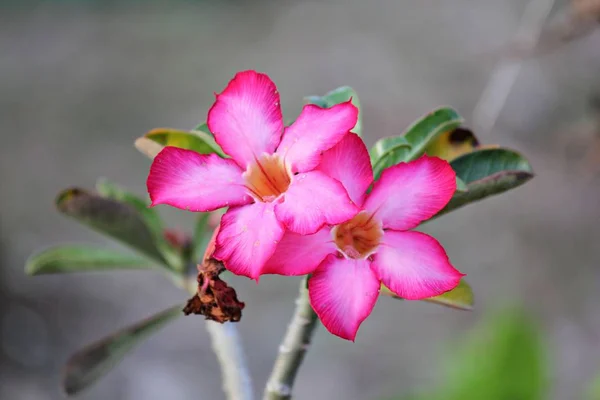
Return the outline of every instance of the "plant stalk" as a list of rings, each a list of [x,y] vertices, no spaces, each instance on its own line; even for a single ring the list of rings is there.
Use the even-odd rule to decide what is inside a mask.
[[[318,317],[311,307],[309,300],[306,279],[303,279],[301,284],[294,314],[281,344],[279,350],[272,372],[266,386],[263,399],[266,400],[278,400],[291,399],[292,395],[292,390],[296,376],[311,342],[312,337],[318,321]]]
[[[222,324],[217,322],[207,320],[205,322],[207,330],[211,338],[212,346],[214,352],[220,365],[223,385],[223,390],[228,400],[253,400],[254,396],[252,384],[242,343],[237,328],[234,323],[228,322]],[[185,283],[186,288],[191,294],[195,294],[197,289],[197,282],[193,279],[187,279]]]

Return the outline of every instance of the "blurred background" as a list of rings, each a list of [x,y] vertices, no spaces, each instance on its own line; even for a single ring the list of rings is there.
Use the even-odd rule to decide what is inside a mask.
[[[65,242],[114,243],[57,214],[53,199],[62,188],[75,185],[90,188],[101,175],[144,195],[149,160],[134,149],[133,140],[152,128],[163,126],[188,129],[204,121],[215,91],[221,91],[237,70],[254,69],[268,73],[279,87],[284,114],[288,119],[298,115],[305,95],[322,94],[341,85],[350,85],[360,94],[367,145],[384,136],[397,135],[411,122],[439,104],[454,106],[473,127],[472,114],[496,66],[507,57],[521,57],[524,44],[513,41],[529,1],[521,0],[435,0],[189,1],[44,1],[2,2],[0,8],[0,367],[0,399],[61,399],[59,380],[63,363],[74,350],[111,332],[188,298],[157,273],[139,271],[26,277],[22,271],[27,256],[41,248]],[[439,364],[453,341],[458,340],[484,316],[505,305],[522,304],[543,327],[552,362],[551,399],[576,399],[600,367],[600,84],[600,29],[571,18],[572,2],[555,1],[539,42],[545,46],[523,61],[521,70],[492,129],[476,132],[483,143],[495,143],[519,150],[530,159],[537,176],[523,187],[459,210],[424,227],[437,237],[476,291],[476,309],[469,313],[420,302],[401,302],[383,297],[359,332],[356,343],[345,342],[319,328],[294,388],[297,399],[375,399],[433,385],[439,377]],[[181,318],[146,341],[103,380],[79,397],[86,400],[223,399],[218,367],[201,316]],[[294,306],[298,279],[264,277],[259,285],[241,277],[230,280],[247,307],[239,324],[257,393],[261,392]],[[170,225],[192,229],[188,214],[163,208]]]

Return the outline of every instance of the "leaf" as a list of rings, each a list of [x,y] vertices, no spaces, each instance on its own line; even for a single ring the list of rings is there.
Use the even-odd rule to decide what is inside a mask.
[[[96,189],[100,195],[106,198],[114,200],[132,206],[139,214],[145,223],[152,236],[154,242],[159,251],[169,266],[176,270],[181,270],[183,267],[183,261],[179,251],[178,251],[166,240],[164,227],[161,219],[156,209],[150,207],[150,200],[145,200],[132,193],[101,177],[96,184]]]
[[[202,130],[185,131],[169,128],[156,128],[147,133],[136,141],[136,148],[145,154],[153,158],[166,146],[172,146],[195,151],[201,154],[208,154],[215,153],[224,158],[225,154],[220,147],[215,141],[212,135]],[[144,139],[148,139],[160,146],[160,151],[158,146],[150,144]]]
[[[548,381],[548,372],[546,367],[545,352],[539,330],[531,321],[529,317],[519,312],[511,312],[495,316],[470,335],[467,341],[447,364],[446,384],[439,389],[441,395],[435,398],[447,400],[479,399],[494,400],[541,400],[545,398]]]
[[[109,249],[99,248],[87,245],[63,245],[46,249],[29,257],[26,263],[25,272],[30,275],[37,275],[57,273],[64,273],[98,271],[121,269],[143,269],[150,268],[149,262],[142,258],[132,255],[119,253]]]
[[[144,218],[134,206],[111,199],[77,188],[72,188],[62,191],[58,196],[56,202],[58,210],[64,214],[73,218],[95,230],[118,240],[128,245],[142,254],[163,265],[169,265],[159,250],[154,239],[154,234]]]
[[[362,137],[362,116],[360,102],[357,93],[350,86],[342,86],[327,93],[323,96],[309,96],[305,97],[305,101],[319,106],[323,108],[329,108],[337,104],[343,103],[351,99],[351,102],[359,111],[357,123],[351,131]]]
[[[65,366],[62,385],[67,395],[71,396],[80,392],[97,381],[119,363],[127,353],[139,343],[182,314],[182,306],[178,305],[110,335],[82,349],[70,357]]]
[[[440,135],[425,148],[425,153],[431,156],[435,156],[445,160],[450,161],[460,156],[471,152],[480,147],[479,141],[471,130],[463,127],[458,127],[458,128],[446,131]]]
[[[464,192],[468,191],[468,187],[466,183],[461,179],[457,176],[456,179],[456,191],[459,192]]]
[[[202,262],[202,260],[204,253],[213,232],[209,232],[207,228],[209,220],[211,214],[207,212],[208,213],[201,213],[197,218],[195,228],[194,230],[192,256],[191,254],[192,261],[194,265]]]
[[[454,289],[441,295],[422,300],[424,301],[444,305],[448,307],[464,310],[472,310],[474,303],[474,295],[471,287],[464,279],[460,281],[458,286]]]
[[[451,165],[456,172],[457,176],[466,183],[468,191],[464,192],[456,192],[447,206],[434,217],[439,216],[470,203],[480,200],[486,197],[498,194],[521,185],[529,180],[534,176],[531,166],[527,160],[518,153],[504,148],[482,149],[462,156],[452,161]]]
[[[600,400],[600,374],[598,374],[588,387],[587,391],[587,395],[586,399],[591,400]]]
[[[151,159],[154,159],[160,152],[164,147],[158,143],[152,140],[145,137],[141,137],[135,140],[134,145],[138,151],[145,155]]]
[[[369,151],[375,179],[379,178],[383,170],[389,167],[397,164],[402,161],[405,153],[409,150],[411,146],[403,136],[397,136],[393,137],[389,137],[378,140]]]
[[[462,310],[473,310],[474,296],[471,286],[463,279],[456,288],[441,295],[421,300],[442,305]],[[403,299],[390,291],[390,289],[383,285],[382,284],[380,293],[398,299]]]

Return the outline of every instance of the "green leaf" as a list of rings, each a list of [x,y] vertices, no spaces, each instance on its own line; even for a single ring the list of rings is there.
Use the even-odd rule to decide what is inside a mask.
[[[459,192],[466,192],[468,191],[468,187],[466,183],[461,179],[457,176],[456,179],[456,191]]]
[[[63,245],[46,249],[29,257],[26,263],[25,272],[30,275],[40,275],[44,274],[99,271],[122,269],[144,269],[151,268],[148,261],[142,258],[132,255],[119,253],[113,250],[95,247],[87,245]]]
[[[478,150],[459,157],[451,162],[451,165],[456,172],[457,176],[465,182],[468,190],[464,192],[456,192],[449,203],[436,217],[463,206],[490,196],[498,194],[521,185],[533,177],[533,171],[528,161],[518,153],[504,148],[491,148]]]
[[[68,396],[77,394],[94,383],[117,365],[130,350],[149,336],[182,314],[182,306],[178,305],[108,336],[82,349],[70,357],[65,367],[62,386]]]
[[[201,213],[197,218],[195,227],[193,239],[192,260],[191,260],[194,264],[201,263],[207,245],[211,237],[212,233],[208,231],[208,224],[211,213]]]
[[[176,270],[181,270],[183,267],[183,261],[179,251],[172,247],[166,239],[164,233],[164,227],[161,219],[156,209],[150,207],[150,200],[145,200],[113,183],[101,177],[96,184],[96,189],[100,195],[106,198],[114,200],[132,206],[139,214],[145,223],[152,236],[154,242],[159,251],[169,266]]]
[[[123,242],[139,252],[162,265],[169,265],[159,250],[155,241],[154,234],[143,216],[134,206],[98,195],[79,188],[73,188],[62,191],[57,197],[56,204],[59,211],[66,215],[71,217],[97,231]]]
[[[351,131],[362,137],[362,116],[360,103],[358,95],[351,87],[344,86],[333,90],[322,96],[309,96],[305,97],[305,101],[323,108],[329,108],[333,106],[347,101],[352,99],[352,103],[359,111],[357,123]]]
[[[389,137],[378,140],[369,151],[375,179],[379,178],[383,170],[398,163],[403,161],[404,154],[412,147],[403,136],[396,136],[394,137]]]
[[[591,400],[600,400],[600,374],[598,374],[589,386],[587,391],[587,395],[586,399]]]
[[[208,154],[215,153],[222,157],[226,156],[220,147],[215,141],[212,135],[202,130],[185,131],[168,128],[156,128],[146,134],[136,142],[136,147],[145,154],[153,157],[161,150],[166,146],[172,146],[195,151],[201,154]],[[144,138],[152,141],[161,147],[154,146],[148,143]]]
[[[511,312],[496,316],[471,334],[468,340],[447,365],[446,384],[438,391],[443,394],[437,398],[447,400],[481,399],[490,400],[540,400],[545,399],[548,376],[544,348],[538,328],[531,322],[530,318],[518,312]]]
[[[396,164],[413,160],[424,154],[426,147],[435,140],[441,134],[455,129],[459,127],[463,121],[459,114],[453,108],[443,107],[434,110],[413,123],[402,135],[383,139],[377,142],[370,151],[371,158],[374,169],[375,179],[378,179],[383,169]],[[392,149],[393,153],[389,154],[388,148]],[[395,143],[398,147],[394,148]]]
[[[472,310],[474,303],[474,295],[471,287],[463,278],[455,289],[454,289],[441,295],[422,300],[425,301],[442,305],[453,308],[464,310]]]
[[[463,279],[456,288],[441,295],[425,299],[423,301],[434,303],[461,310],[473,310],[474,296],[471,286]],[[396,295],[383,285],[382,284],[380,293],[386,295],[399,299],[403,299]]]

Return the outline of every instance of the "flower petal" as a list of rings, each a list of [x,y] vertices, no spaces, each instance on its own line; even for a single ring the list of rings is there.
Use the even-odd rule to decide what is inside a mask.
[[[306,172],[312,170],[319,164],[321,153],[336,145],[355,125],[358,117],[358,109],[349,101],[324,109],[312,104],[305,105],[301,113],[293,124],[286,128],[277,151],[292,168],[292,172]]]
[[[416,227],[419,223],[432,217],[438,212],[451,200],[456,188],[456,174],[448,163],[436,157],[423,156],[417,160],[407,163],[401,163],[384,170],[379,180],[375,182],[373,189],[365,201],[364,208],[377,214],[377,218],[382,221],[383,228],[390,228],[396,230],[407,230]]]
[[[278,244],[274,254],[266,263],[262,273],[276,274],[290,276],[304,275],[313,272],[328,254],[332,254],[336,252],[336,247],[333,241],[330,226],[325,226],[315,233],[311,235],[302,235],[288,231],[287,230]]]
[[[317,268],[308,281],[309,294],[311,305],[328,331],[342,338],[353,341],[360,325],[369,315],[374,307],[379,293],[380,283],[371,269],[367,260],[339,258],[330,254]]]
[[[152,163],[147,181],[147,187],[153,206],[160,204],[167,204],[177,208],[193,211],[211,211],[226,206],[241,205],[251,203],[252,199],[247,193],[240,168],[233,160],[221,158],[215,154],[202,155],[194,151],[173,147],[165,147],[156,157]]]
[[[346,189],[350,198],[356,205],[361,206],[363,202],[366,192],[373,180],[373,173],[368,151],[364,143],[359,136],[353,133],[348,133],[344,137],[337,145],[323,153],[320,163],[316,169],[341,182]]]
[[[272,203],[265,203],[260,202],[250,205],[232,208],[222,216],[220,228],[216,241],[216,249],[212,257],[222,261],[227,269],[235,274],[249,277],[257,280],[262,273],[264,264],[272,255],[284,232],[284,228],[274,215]]]
[[[279,144],[283,130],[283,120],[280,105],[280,99],[276,86],[267,75],[253,71],[244,71],[237,74],[229,83],[222,93],[218,95],[216,101],[208,113],[207,124],[221,148],[229,155],[244,169],[258,157],[264,153],[272,154]]]
[[[294,176],[290,185],[284,195],[283,201],[275,206],[276,217],[290,230],[303,235],[315,233],[325,224],[335,225],[351,219],[359,210],[352,202],[342,184],[319,171],[312,171],[307,173],[302,173]]]
[[[391,231],[385,231],[384,236],[371,265],[372,269],[385,286],[402,298],[412,300],[422,299],[439,295],[455,288],[464,275],[452,266],[443,248],[435,238],[420,232],[410,231],[403,232]]]

